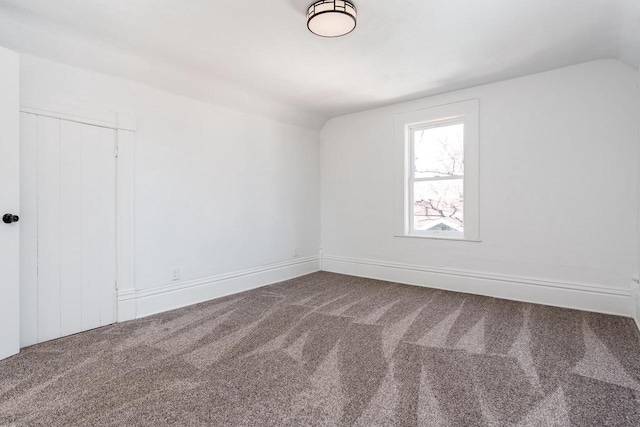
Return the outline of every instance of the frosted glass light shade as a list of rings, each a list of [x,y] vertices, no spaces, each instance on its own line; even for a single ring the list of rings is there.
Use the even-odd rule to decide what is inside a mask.
[[[313,33],[319,36],[326,37],[337,37],[345,35],[351,32],[355,29],[357,21],[357,13],[356,9],[352,3],[346,0],[322,0],[314,3],[308,8],[307,23],[308,29]]]

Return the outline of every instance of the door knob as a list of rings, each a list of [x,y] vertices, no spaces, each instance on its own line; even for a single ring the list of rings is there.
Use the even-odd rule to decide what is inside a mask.
[[[11,214],[5,214],[2,218],[3,222],[7,224],[10,224],[14,222],[18,222],[19,221],[19,217],[15,215]]]

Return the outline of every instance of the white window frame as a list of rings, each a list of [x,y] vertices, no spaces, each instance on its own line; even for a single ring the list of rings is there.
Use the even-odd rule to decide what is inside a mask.
[[[395,119],[395,236],[468,241],[480,241],[479,226],[479,101],[474,99],[398,114]],[[463,178],[464,192],[464,223],[463,232],[433,230],[431,231],[417,230],[413,229],[413,182]],[[464,175],[452,177],[422,178],[415,178],[413,171],[413,136],[415,130],[425,129],[464,122]]]

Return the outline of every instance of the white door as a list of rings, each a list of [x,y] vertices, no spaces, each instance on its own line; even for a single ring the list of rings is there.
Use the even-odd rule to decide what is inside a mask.
[[[21,346],[26,346],[110,324],[115,322],[116,274],[116,163],[115,150],[117,138],[115,130],[41,115],[22,113],[20,118],[21,128],[21,205],[23,222],[21,258]]]
[[[0,47],[0,218],[0,273],[0,360],[19,352],[19,335],[20,331],[19,296],[20,287],[19,268],[20,223],[14,221],[13,216],[19,216],[19,168],[20,164],[19,133],[19,58],[16,53]]]

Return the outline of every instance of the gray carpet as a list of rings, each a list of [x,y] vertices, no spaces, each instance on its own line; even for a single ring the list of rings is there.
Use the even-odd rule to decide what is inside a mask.
[[[161,426],[165,425],[262,426],[333,426],[348,425],[371,426],[510,426],[640,426],[640,335],[631,319],[428,289],[321,272],[191,307],[91,331],[25,349],[21,354],[0,363],[0,425]]]

